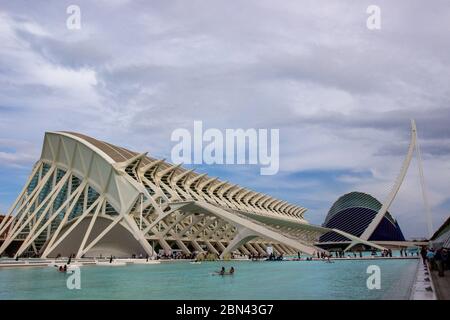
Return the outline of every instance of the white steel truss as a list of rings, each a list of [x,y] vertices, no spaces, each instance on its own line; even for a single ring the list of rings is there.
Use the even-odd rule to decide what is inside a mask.
[[[372,235],[388,211],[398,192],[405,178],[415,151],[416,152],[419,170],[419,175],[426,216],[428,231],[430,237],[431,237],[433,228],[432,223],[431,209],[429,205],[423,169],[422,158],[417,135],[417,127],[414,119],[411,119],[411,131],[409,147],[398,176],[391,190],[383,204],[373,219],[361,235],[360,238],[367,241]],[[347,251],[360,242],[359,241],[352,241],[345,250]]]
[[[187,170],[178,165],[172,165],[164,161],[151,158],[144,153],[140,154],[80,134],[65,132],[48,132],[45,136],[42,153],[23,189],[0,224],[0,238],[5,239],[0,247],[0,256],[15,246],[14,255],[49,257],[72,254],[76,257],[113,254],[118,255],[144,254],[150,256],[154,255],[157,246],[166,251],[177,249],[187,253],[209,251],[223,258],[230,253],[252,254],[265,253],[269,244],[278,254],[291,254],[299,251],[311,254],[323,250],[314,246],[314,242],[323,234],[330,231],[338,232],[353,241],[379,248],[381,247],[343,232],[309,224],[303,217],[306,209],[236,185]]]

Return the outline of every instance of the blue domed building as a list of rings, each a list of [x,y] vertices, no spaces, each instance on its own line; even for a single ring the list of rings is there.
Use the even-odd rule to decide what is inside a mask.
[[[340,197],[333,205],[329,211],[323,225],[324,227],[342,230],[355,236],[360,237],[374,218],[383,205],[375,198],[368,194],[360,192],[351,192]],[[371,241],[406,241],[398,223],[388,211],[368,240]],[[334,232],[328,232],[320,237],[319,243],[331,243],[348,242],[348,239]]]

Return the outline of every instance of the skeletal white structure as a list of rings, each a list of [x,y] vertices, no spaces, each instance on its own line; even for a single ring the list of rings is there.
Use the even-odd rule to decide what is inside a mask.
[[[343,232],[309,224],[303,217],[306,209],[236,185],[172,165],[164,161],[151,158],[144,153],[140,154],[80,134],[67,132],[47,132],[45,138],[41,156],[24,187],[0,225],[0,235],[5,236],[0,248],[0,255],[12,245],[16,245],[15,256],[31,255],[43,257],[66,256],[75,254],[76,258],[103,255],[129,256],[133,254],[154,255],[157,244],[167,252],[177,248],[185,253],[209,251],[222,258],[232,252],[247,254],[264,254],[269,244],[276,253],[294,253],[298,251],[310,254],[323,250],[313,245],[319,236],[330,231],[335,231],[347,237],[352,241],[379,248],[381,247]]]
[[[407,153],[398,176],[391,190],[382,206],[374,218],[365,230],[361,236],[361,239],[368,240],[372,235],[379,224],[388,211],[398,192],[404,180],[406,175],[415,151],[417,156],[417,160],[419,169],[419,175],[421,186],[422,195],[423,197],[429,236],[431,237],[433,233],[431,210],[429,205],[423,169],[422,158],[417,135],[417,129],[415,120],[411,119],[411,131],[410,142]],[[348,250],[359,242],[353,240],[352,243],[345,249]]]

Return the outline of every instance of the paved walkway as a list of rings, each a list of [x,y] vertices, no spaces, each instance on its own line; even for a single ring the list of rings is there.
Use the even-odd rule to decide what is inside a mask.
[[[431,281],[428,266],[423,264],[420,259],[418,262],[416,278],[415,282],[412,288],[411,295],[411,300],[436,300],[435,290]]]
[[[437,297],[440,300],[450,300],[450,270],[446,270],[445,272],[445,276],[443,277],[439,277],[438,275],[438,271],[432,271],[431,273],[433,282]]]

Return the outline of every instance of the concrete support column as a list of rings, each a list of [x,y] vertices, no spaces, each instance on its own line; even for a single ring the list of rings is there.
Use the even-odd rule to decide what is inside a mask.
[[[255,248],[260,254],[265,255],[266,253],[261,247],[258,243],[255,242],[251,244],[255,247]]]
[[[247,243],[245,245],[246,249],[247,248],[253,253],[251,254],[257,255],[258,253],[258,251],[251,245],[253,244]]]
[[[240,228],[242,229],[239,229],[236,235],[233,239],[228,245],[226,249],[221,254],[220,258],[223,258],[226,254],[230,253],[247,242],[256,237],[250,230],[244,228]]]

